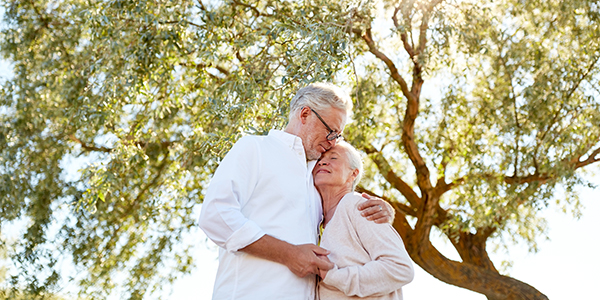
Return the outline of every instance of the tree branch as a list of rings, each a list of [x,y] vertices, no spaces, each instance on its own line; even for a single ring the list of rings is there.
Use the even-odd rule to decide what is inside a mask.
[[[274,16],[271,14],[267,14],[260,11],[256,7],[249,4],[243,3],[241,1],[237,0],[233,0],[233,3],[237,5],[238,5],[251,9],[254,13],[256,17],[261,16]]]
[[[372,196],[378,197],[384,200],[392,205],[396,210],[405,214],[408,215],[415,217],[417,216],[416,209],[412,207],[393,200],[388,198],[387,197],[378,195],[371,191],[366,189],[362,186],[359,185],[356,189],[356,191],[362,193],[366,193]]]
[[[72,135],[68,135],[68,138],[73,141],[79,144],[80,144],[81,148],[85,150],[86,151],[93,151],[109,153],[114,150],[113,149],[105,147],[100,147],[93,145],[88,144],[75,137],[75,136],[71,134]]]
[[[186,20],[181,20],[183,21],[162,21],[158,23],[165,25],[168,24],[177,24],[182,23],[182,22],[195,27],[202,29],[203,27],[200,25],[190,21]]]
[[[571,97],[584,80],[590,73],[600,58],[600,56],[590,64],[585,73],[577,72],[582,75],[575,84],[569,91],[566,97],[567,98],[562,101],[561,105],[554,115],[551,122],[548,125],[548,126],[541,136],[538,139],[540,143],[535,147],[534,153],[534,157],[537,156],[538,151],[542,141],[545,139],[547,133],[550,132],[557,120],[562,110],[566,104],[566,100],[570,99]]]
[[[424,82],[423,77],[422,79],[423,67],[420,61],[420,56],[425,52],[425,48],[427,43],[427,31],[429,28],[429,19],[433,10],[435,6],[439,4],[443,0],[437,0],[432,2],[422,8],[422,14],[421,23],[419,29],[419,44],[416,51],[413,51],[413,46],[405,50],[410,54],[412,52],[411,59],[414,65],[413,72],[413,82],[411,90],[412,94],[418,99],[420,96],[421,89]]]
[[[202,1],[203,0],[197,0],[199,7],[201,10],[207,11],[206,7],[205,6]]]
[[[158,167],[156,174],[152,180],[152,181],[145,185],[140,191],[134,202],[135,203],[141,203],[141,199],[146,192],[152,187],[158,184],[158,183],[162,176],[165,169],[169,162],[168,155],[169,151],[167,150],[163,159],[163,160]]]
[[[518,184],[535,182],[539,182],[542,184],[546,182],[555,176],[553,174],[543,173],[538,173],[536,169],[536,173],[525,176],[519,177],[505,177],[504,180],[507,184]],[[600,157],[596,157],[600,154],[600,147],[592,151],[592,152],[586,160],[580,162],[580,158],[584,155],[579,155],[570,159],[566,159],[562,161],[570,163],[573,170],[575,170],[589,165],[600,161]],[[588,150],[586,153],[590,151]]]
[[[443,177],[438,178],[434,191],[434,192],[437,197],[441,197],[443,194],[456,187],[464,183],[464,179],[462,178],[461,178],[450,183],[446,183],[445,178],[445,176],[441,176]]]
[[[369,26],[363,35],[359,28],[352,30],[363,39],[366,43],[369,48],[369,51],[386,64],[391,76],[400,86],[404,96],[410,99],[415,97],[409,92],[408,85],[404,79],[399,73],[394,63],[384,53],[380,52],[372,38],[371,27]]]
[[[427,39],[428,22],[431,13],[434,8],[444,0],[436,0],[431,2],[427,5],[423,11],[423,15],[421,25],[419,31],[420,29],[419,38],[419,44],[417,48],[417,52],[416,55],[420,55],[424,52]]]
[[[415,52],[413,48],[409,42],[408,41],[408,37],[407,32],[405,29],[400,35],[402,41],[405,49],[409,55],[412,61],[413,60],[414,61]],[[396,7],[392,16],[392,19],[394,24],[396,28],[400,28],[400,25],[397,18],[397,14],[401,9],[400,5]]]
[[[182,62],[182,63],[178,64],[184,67],[192,67],[198,69],[198,70],[203,69],[210,68],[214,68],[226,76],[229,76],[231,72],[229,70],[222,66],[218,65],[214,65],[211,63],[206,64],[202,63],[195,64]],[[217,79],[224,79],[208,72],[209,76],[213,77]]]
[[[392,168],[386,158],[372,145],[368,145],[363,148],[367,154],[373,154],[372,159],[377,166],[379,170],[386,180],[397,190],[401,193],[414,208],[419,208],[422,204],[420,198],[408,184],[395,174]]]
[[[139,222],[138,217],[132,214],[133,212],[138,210],[138,208],[142,202],[142,198],[151,187],[157,185],[164,172],[169,161],[166,154],[165,157],[159,166],[156,174],[151,181],[142,188],[135,200],[131,201],[125,210],[120,213],[124,218],[133,217],[136,221],[136,223]],[[119,234],[126,226],[117,226],[116,230],[112,233],[110,239],[104,245],[102,253],[106,253],[114,250],[116,241],[120,238]],[[105,254],[100,254],[97,259],[97,264],[101,261],[104,255]]]
[[[576,161],[575,168],[576,169],[592,164],[596,162],[600,161],[600,155],[599,157],[595,157],[598,156],[600,153],[600,147],[596,149],[595,149],[586,160],[582,161],[580,161],[578,160],[582,157],[580,156],[578,157]]]
[[[403,94],[407,99],[407,105],[404,120],[402,136],[402,141],[408,156],[416,170],[417,176],[417,183],[421,191],[422,196],[420,201],[418,221],[415,228],[415,232],[421,242],[425,242],[428,240],[431,227],[435,221],[436,210],[439,205],[439,198],[433,197],[429,170],[419,152],[417,144],[414,137],[414,127],[419,108],[419,99],[420,89],[422,85],[421,71],[419,63],[415,64],[413,71],[413,85],[410,91],[408,85],[404,79],[399,73],[394,63],[384,54],[378,49],[372,37],[371,26],[369,24],[364,34],[359,30],[354,30],[366,43],[370,52],[386,64],[393,80],[399,84]],[[426,47],[423,43],[419,46]],[[421,27],[426,31],[427,27]]]
[[[410,91],[409,91],[407,83],[399,73],[394,63],[384,54],[377,48],[372,38],[371,28],[369,26],[366,31],[361,37],[367,44],[370,52],[374,54],[378,58],[385,63],[389,70],[392,78],[399,84],[404,95],[408,101],[404,125],[402,138],[408,155],[417,170],[417,174],[419,178],[419,186],[424,193],[431,188],[431,184],[428,178],[429,172],[422,158],[418,152],[418,148],[414,140],[414,127],[415,121],[418,111],[418,98]],[[360,33],[360,30],[355,30],[355,33]]]
[[[452,238],[449,239],[461,257],[463,262],[478,266],[491,271],[497,272],[497,271],[487,252],[486,245],[487,239],[497,230],[492,227],[486,227],[484,228],[479,228],[475,234],[468,232],[459,232],[459,236],[457,240]]]
[[[548,181],[556,176],[551,173],[539,173],[537,167],[535,173],[524,176],[504,176],[503,181],[507,184],[521,184],[537,182],[544,185]],[[579,155],[569,159],[564,159],[561,161],[571,164],[572,170],[575,170],[595,163],[600,161],[600,147],[594,150],[593,150],[586,160],[580,162],[580,158],[584,155]],[[466,177],[461,177],[449,184],[443,183],[438,180],[439,190],[437,185],[436,187],[436,193],[442,193],[466,182]],[[488,179],[493,179],[497,177],[492,174],[482,174],[481,177]],[[585,152],[586,154],[589,150]]]

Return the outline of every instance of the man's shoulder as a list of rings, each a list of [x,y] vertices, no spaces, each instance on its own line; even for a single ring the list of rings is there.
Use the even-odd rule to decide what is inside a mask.
[[[242,146],[251,145],[258,145],[264,140],[266,136],[254,135],[246,135],[244,136],[243,136],[235,142],[235,145],[244,145]]]
[[[240,138],[233,146],[230,152],[238,153],[244,155],[250,155],[260,153],[269,153],[273,151],[278,148],[277,146],[278,144],[276,140],[271,137],[267,136],[255,135],[247,135]]]
[[[257,142],[269,140],[272,140],[277,137],[276,136],[275,134],[269,133],[270,134],[262,135],[245,135],[241,137],[238,141],[238,142],[243,141],[252,141]]]

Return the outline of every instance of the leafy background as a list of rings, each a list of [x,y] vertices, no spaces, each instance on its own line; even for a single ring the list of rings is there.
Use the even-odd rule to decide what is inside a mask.
[[[12,62],[13,80],[2,82],[3,127],[1,134],[10,147],[2,149],[2,236],[13,252],[12,287],[26,284],[28,292],[42,294],[60,286],[59,271],[81,285],[82,295],[101,298],[108,291],[139,299],[147,290],[158,293],[163,281],[174,281],[178,273],[165,270],[191,271],[193,247],[200,243],[194,224],[202,189],[224,152],[241,134],[258,133],[283,124],[285,102],[300,85],[313,80],[330,80],[335,73],[340,84],[355,85],[354,69],[362,76],[354,95],[357,99],[357,121],[347,132],[357,144],[374,138],[380,148],[398,138],[398,118],[405,106],[403,97],[386,76],[385,69],[364,54],[367,47],[345,35],[348,23],[338,23],[344,2],[330,2],[305,7],[282,1],[279,16],[233,1],[213,12],[188,9],[197,3],[105,1],[63,1],[17,1],[4,3],[14,22],[4,36],[3,52]],[[512,65],[496,64],[493,46],[503,34],[488,30],[487,11],[472,10],[460,17],[473,18],[461,32],[467,51],[455,53],[444,38],[452,20],[441,17],[433,51],[416,61],[427,64],[426,72],[435,72],[451,59],[464,55],[486,62],[475,77],[452,77],[459,88],[453,88],[444,79],[430,80],[423,89],[445,91],[441,95],[424,93],[422,109],[427,121],[418,128],[428,136],[448,139],[441,127],[432,126],[442,116],[435,110],[437,98],[463,116],[470,113],[465,109],[469,92],[482,101],[507,101],[490,97],[488,88],[502,95],[509,86],[488,68],[519,74]],[[516,244],[530,250],[542,249],[548,216],[536,213],[546,206],[586,217],[583,204],[568,188],[564,194],[553,183],[534,196],[533,205],[518,213],[525,220],[510,220],[518,234],[498,237],[489,250],[500,247],[499,260],[513,261],[514,251],[502,257],[503,246]],[[441,228],[471,229],[492,224],[495,209],[502,206],[505,186],[499,185],[484,204],[486,179],[469,183],[446,202],[459,216]],[[534,53],[530,40],[519,35],[508,53],[515,60],[521,55],[546,67],[549,60],[563,59],[574,44],[560,45],[561,55]],[[535,270],[540,274],[553,274],[558,261],[574,262],[584,270],[598,268],[593,255],[580,255],[582,250],[575,249]],[[595,49],[565,58],[562,73],[542,72],[548,82],[570,84],[566,74],[578,74],[573,61],[585,60]],[[493,144],[512,137],[483,135],[480,127],[479,138],[466,140],[459,150],[485,154],[483,139]],[[590,175],[543,163],[542,170],[565,170],[566,184],[579,190]],[[422,149],[435,165],[444,154],[444,142],[420,140]],[[397,172],[414,183],[410,168],[403,167],[404,153],[387,150]],[[501,117],[490,118],[481,124],[502,133],[515,125]],[[371,20],[360,13],[369,13],[369,8],[355,12],[358,21],[353,28],[362,33]],[[475,164],[473,170],[499,171],[494,167],[510,169],[510,158],[498,166]],[[586,282],[595,275],[564,271],[560,275]],[[469,125],[460,119],[448,124],[450,133],[460,133]],[[482,85],[465,90],[460,88],[468,80],[495,82],[492,87]],[[493,110],[484,105],[486,116],[510,115],[510,110]],[[510,143],[492,149],[501,161],[503,152],[512,152]],[[572,1],[559,7],[563,9],[585,5],[587,1]],[[383,190],[390,197],[401,197],[383,181]],[[587,228],[581,241],[597,241]],[[527,97],[546,88],[518,91]],[[537,2],[530,5],[551,9],[558,7],[552,0],[547,7]],[[410,73],[410,63],[401,63],[401,74]],[[371,164],[372,182],[382,179]],[[384,50],[399,48],[397,40],[385,45]],[[593,48],[593,35],[580,38]],[[508,265],[498,265],[502,272],[514,273]],[[547,34],[561,36],[563,32],[547,28]],[[427,60],[436,50],[447,55]],[[562,25],[572,26],[570,18],[561,18]],[[535,276],[523,281],[533,284],[540,276]],[[577,151],[578,146],[552,151]],[[401,25],[398,30],[383,38],[403,33]],[[407,55],[398,54],[394,59],[405,61]],[[571,142],[569,134],[556,136]],[[532,109],[523,105],[523,116]],[[477,65],[465,58],[464,65]],[[503,3],[494,8],[503,13]],[[578,92],[576,100],[587,100]],[[525,75],[520,84],[529,84]],[[545,91],[560,94],[561,89]],[[508,9],[506,13],[525,13]]]

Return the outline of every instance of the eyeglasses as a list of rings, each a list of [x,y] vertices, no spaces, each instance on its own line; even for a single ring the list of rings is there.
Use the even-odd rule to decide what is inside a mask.
[[[318,118],[326,128],[329,132],[326,138],[327,138],[328,141],[337,140],[338,140],[343,137],[342,136],[330,128],[326,123],[316,111],[309,107],[309,108]]]

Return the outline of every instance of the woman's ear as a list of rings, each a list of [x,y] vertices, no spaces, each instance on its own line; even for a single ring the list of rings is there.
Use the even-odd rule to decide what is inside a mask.
[[[349,179],[351,179],[350,182],[353,182],[357,177],[359,173],[359,170],[358,169],[354,169],[351,174],[351,175]]]

